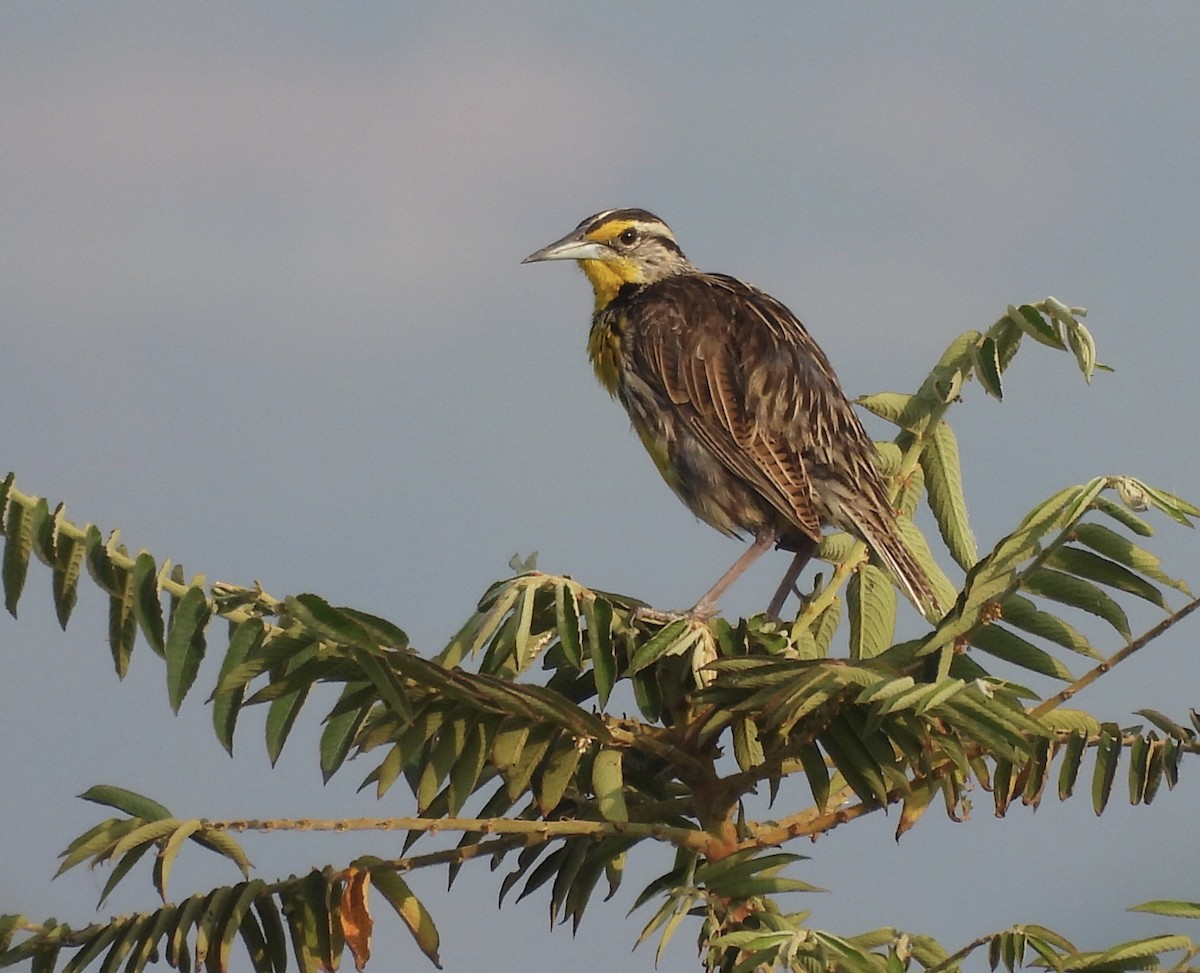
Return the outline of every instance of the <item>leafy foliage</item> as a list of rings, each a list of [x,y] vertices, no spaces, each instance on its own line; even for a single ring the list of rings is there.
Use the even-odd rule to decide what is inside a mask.
[[[67,845],[59,873],[81,864],[113,866],[100,902],[150,853],[160,908],[80,928],[0,917],[0,967],[30,960],[34,970],[101,968],[135,973],[159,957],[180,970],[226,971],[237,939],[257,972],[282,973],[291,954],[300,969],[334,969],[347,948],[360,970],[370,956],[371,889],[394,909],[424,954],[437,963],[438,937],[433,921],[400,874],[417,868],[447,865],[451,879],[474,857],[506,868],[500,898],[548,890],[552,919],[578,925],[602,878],[609,897],[620,887],[629,850],[648,840],[673,847],[674,863],[639,894],[636,906],[655,906],[640,938],[664,946],[689,917],[699,917],[699,946],[708,969],[950,970],[985,948],[991,968],[1148,969],[1165,953],[1198,951],[1186,936],[1160,936],[1090,954],[1037,925],[989,934],[951,954],[931,938],[885,928],[847,937],[811,928],[806,913],[783,913],[774,897],[815,890],[788,873],[800,859],[775,848],[897,804],[899,837],[937,800],[956,821],[969,816],[971,787],[989,791],[997,814],[1042,801],[1049,785],[1064,801],[1091,775],[1087,790],[1097,814],[1123,789],[1132,804],[1149,803],[1177,781],[1184,757],[1200,750],[1196,716],[1186,725],[1148,708],[1132,728],[1063,705],[1200,604],[1171,608],[1169,598],[1190,593],[1142,543],[1153,534],[1147,510],[1189,526],[1200,508],[1131,477],[1101,477],[1059,491],[1039,504],[981,558],[969,523],[956,438],[945,416],[972,378],[995,399],[1023,337],[1072,354],[1087,380],[1100,367],[1079,310],[1051,300],[1013,308],[985,333],[968,332],[953,342],[916,393],[868,395],[861,404],[898,427],[895,442],[880,444],[880,466],[891,476],[906,538],[951,608],[915,640],[895,642],[896,590],[859,541],[841,533],[826,537],[819,554],[830,566],[789,622],[760,615],[735,621],[663,616],[637,600],[537,571],[532,560],[513,562],[514,576],[493,585],[449,644],[433,658],[417,652],[392,622],[305,593],[277,600],[261,589],[207,582],[68,519],[64,508],[17,491],[11,474],[0,487],[4,605],[15,615],[33,557],[48,565],[59,624],[70,621],[83,568],[109,599],[108,642],[118,676],[126,674],[138,637],[165,663],[168,700],[175,711],[194,689],[210,644],[224,653],[209,699],[217,742],[230,752],[245,709],[265,705],[265,746],[274,764],[316,686],[330,683],[339,693],[323,719],[318,758],[327,780],[354,754],[371,762],[362,784],[381,798],[402,780],[412,796],[412,817],[303,823],[304,828],[402,828],[407,858],[363,858],[271,882],[254,877],[235,831],[298,828],[298,822],[215,821],[177,816],[149,798],[112,786],[91,787],[81,797],[116,811]],[[178,855],[197,846],[233,861],[244,881],[170,902],[167,885]],[[749,819],[747,798],[764,783],[773,804],[792,779],[804,781],[813,801],[767,822]],[[962,582],[950,581],[910,518],[923,499]],[[1128,607],[1139,601],[1165,614],[1160,624],[1134,639]],[[412,845],[434,833],[459,835],[458,844],[410,856]],[[1194,919],[1195,904],[1157,901],[1139,908]]]

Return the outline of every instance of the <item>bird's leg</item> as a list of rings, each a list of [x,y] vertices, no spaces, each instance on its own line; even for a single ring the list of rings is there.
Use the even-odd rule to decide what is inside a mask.
[[[810,538],[806,538],[795,555],[791,564],[787,570],[767,609],[768,618],[779,619],[781,610],[789,595],[795,591],[795,584],[801,572],[816,550],[817,542]]]
[[[702,597],[688,613],[697,618],[707,618],[715,612],[718,601],[726,590],[749,566],[774,545],[778,535],[775,530],[763,527],[758,531],[754,542],[717,581]]]

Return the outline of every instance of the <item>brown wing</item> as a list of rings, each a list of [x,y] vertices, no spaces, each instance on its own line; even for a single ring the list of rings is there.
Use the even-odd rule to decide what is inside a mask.
[[[868,441],[823,354],[788,308],[768,295],[737,280],[720,275],[689,274],[663,280],[643,291],[644,304],[635,318],[641,322],[637,369],[645,379],[657,378],[665,395],[689,430],[715,454],[730,472],[751,484],[778,513],[812,538],[820,538],[821,508],[812,477],[849,445],[853,453]]]

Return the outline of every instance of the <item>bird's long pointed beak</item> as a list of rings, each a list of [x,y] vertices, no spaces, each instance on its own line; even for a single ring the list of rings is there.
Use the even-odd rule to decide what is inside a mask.
[[[567,259],[578,260],[593,259],[602,260],[612,255],[612,251],[602,244],[580,237],[577,233],[573,233],[533,253],[524,259],[522,263]]]

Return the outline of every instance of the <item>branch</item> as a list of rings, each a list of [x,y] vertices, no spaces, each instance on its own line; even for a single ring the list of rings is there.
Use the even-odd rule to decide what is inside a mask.
[[[441,818],[401,817],[395,818],[320,819],[236,819],[204,822],[208,828],[239,832],[252,831],[364,831],[369,830],[392,831],[397,830],[435,833],[443,831],[505,835],[518,835],[545,840],[559,838],[589,836],[597,839],[614,836],[653,838],[681,847],[704,851],[712,837],[701,831],[653,823],[618,821],[561,820],[553,821],[531,821],[497,818],[475,819],[449,817]]]
[[[1200,607],[1200,596],[1164,619],[1085,674],[1063,690],[1047,699],[1030,711],[1029,715],[1035,718],[1040,717],[1068,701],[1081,690],[1094,682],[1107,672],[1158,637]]]

